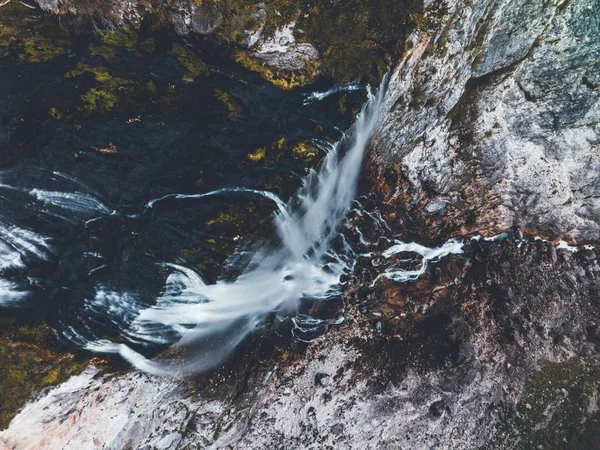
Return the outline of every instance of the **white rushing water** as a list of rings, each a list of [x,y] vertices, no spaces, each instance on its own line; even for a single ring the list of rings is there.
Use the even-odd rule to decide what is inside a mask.
[[[365,86],[357,83],[348,83],[342,86],[335,86],[326,91],[320,91],[314,92],[310,94],[306,97],[304,101],[304,105],[308,105],[316,101],[321,101],[330,96],[339,92],[350,92],[365,89]]]
[[[438,260],[450,254],[463,254],[463,242],[454,239],[450,239],[440,247],[434,248],[426,247],[417,243],[406,243],[398,241],[391,247],[382,253],[382,257],[389,258],[401,253],[414,253],[419,255],[423,258],[419,269],[411,270],[397,269],[393,267],[388,269],[381,275],[398,283],[402,283],[415,280],[425,273],[429,262]]]
[[[277,201],[279,208],[274,217],[279,239],[277,245],[260,249],[252,256],[246,270],[233,281],[222,280],[210,285],[204,282],[201,275],[189,269],[171,264],[165,265],[170,271],[165,291],[153,306],[140,312],[127,331],[129,335],[144,341],[162,342],[164,336],[174,333],[180,337],[173,347],[176,360],[149,360],[126,345],[100,340],[88,343],[86,348],[99,352],[118,353],[139,369],[153,374],[171,376],[187,376],[213,367],[221,363],[246,336],[261,326],[270,314],[286,314],[295,310],[300,299],[327,300],[339,291],[340,278],[350,263],[348,256],[331,251],[331,244],[354,199],[364,154],[377,123],[384,94],[384,84],[375,95],[369,93],[369,98],[353,126],[326,156],[319,171],[310,173],[296,197],[287,206]],[[146,205],[150,208],[161,198]]]
[[[158,198],[149,201],[146,205],[146,209],[153,208],[156,204],[169,199],[183,200],[188,199],[199,199],[219,195],[237,193],[258,195],[267,198],[275,203],[280,211],[287,209],[285,203],[278,197],[274,194],[268,191],[264,191],[245,188],[222,188],[213,191],[197,194],[168,194]]]
[[[11,220],[0,214],[0,271],[4,276],[6,272],[21,272],[25,269],[28,262],[35,259],[47,259],[50,249],[48,242],[48,238],[27,229],[18,226]],[[0,280],[0,307],[13,307],[28,296],[28,292],[24,291],[18,284],[11,280],[3,277]]]
[[[51,191],[35,188],[28,193],[41,202],[50,205],[80,213],[93,213],[108,214],[112,211],[105,205],[93,196],[89,194],[80,192],[65,192]]]

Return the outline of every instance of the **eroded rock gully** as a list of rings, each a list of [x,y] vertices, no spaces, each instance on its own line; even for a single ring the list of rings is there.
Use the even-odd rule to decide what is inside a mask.
[[[247,370],[242,385],[224,382],[220,372],[199,383],[166,380],[135,373],[96,378],[93,367],[28,405],[0,436],[6,448],[317,448],[594,448],[600,438],[598,394],[600,337],[599,267],[596,255],[599,221],[598,182],[600,9],[597,0],[548,1],[478,0],[449,2],[443,10],[432,3],[426,8],[436,19],[411,36],[405,56],[392,75],[387,99],[390,109],[373,141],[362,189],[372,194],[360,200],[372,214],[354,217],[370,255],[359,258],[344,298],[344,323],[329,330],[302,352],[278,352]],[[464,252],[430,264],[418,280],[400,285],[380,276],[390,265],[403,263],[381,255],[394,239],[440,244],[452,237],[465,238]],[[593,244],[575,249],[544,241],[536,236]],[[507,231],[496,240],[471,239],[476,233],[490,236]],[[384,221],[371,219],[381,212]]]

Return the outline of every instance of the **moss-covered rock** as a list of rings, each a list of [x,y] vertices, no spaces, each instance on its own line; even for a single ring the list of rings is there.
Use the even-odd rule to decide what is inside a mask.
[[[144,81],[134,74],[124,74],[121,76],[115,76],[110,69],[104,66],[95,66],[84,63],[78,63],[77,67],[73,70],[65,74],[65,78],[87,77],[92,76],[98,85],[91,88],[81,96],[82,105],[80,106],[80,110],[86,113],[107,113],[124,101],[131,102],[144,98],[153,97],[156,93],[156,88],[154,83]]]
[[[39,15],[18,2],[13,1],[4,5],[0,11],[0,58],[12,54],[24,62],[39,63],[48,61],[67,54],[71,51],[72,42],[68,31],[41,20]]]
[[[320,64],[320,73],[340,83],[361,78],[377,81],[390,64],[404,49],[405,38],[414,27],[431,27],[430,14],[423,14],[423,0],[375,0],[368,2],[357,0],[334,2],[323,0],[172,0],[165,2],[147,0],[124,6],[116,2],[101,2],[97,0],[70,0],[62,3],[59,14],[77,16],[94,24],[96,28],[101,24],[111,25],[114,29],[103,32],[104,44],[136,53],[143,51],[152,53],[154,46],[149,40],[142,46],[133,25],[121,25],[115,29],[114,25],[129,22],[137,26],[144,22],[154,27],[168,25],[174,27],[178,33],[208,36],[212,41],[233,51],[236,60],[245,67],[258,72],[266,79],[285,89],[290,89],[311,83],[318,72],[314,69]],[[257,57],[256,52],[247,52],[251,46],[254,50],[291,23],[294,29],[293,36],[298,45],[312,45],[318,50],[319,58],[300,70],[284,73]],[[196,67],[189,74],[203,73],[205,69],[198,69],[199,64],[179,49],[173,49],[177,57],[185,60],[185,64]],[[91,51],[109,58],[113,51],[95,48]],[[119,16],[116,20],[109,17]]]
[[[298,71],[280,70],[274,67],[270,67],[262,60],[256,56],[244,51],[240,51],[236,53],[235,60],[246,69],[259,73],[263,79],[269,81],[280,88],[286,90],[290,90],[307,85],[314,81],[317,74],[317,63],[313,60],[305,60],[304,64],[304,68]]]
[[[229,119],[233,121],[237,121],[240,117],[242,113],[241,107],[230,94],[220,89],[215,89],[215,96],[219,101],[225,105],[229,113],[228,114]]]
[[[33,394],[48,386],[63,382],[72,375],[80,373],[88,365],[88,360],[75,354],[58,350],[53,347],[53,332],[49,326],[43,324],[27,325],[18,325],[11,319],[5,319],[0,320],[0,388],[0,429],[5,428],[14,415]]]
[[[313,43],[321,53],[322,72],[339,83],[367,77],[372,80],[380,78],[387,69],[393,59],[403,51],[404,39],[414,26],[409,16],[423,9],[421,0],[375,0],[367,2],[359,0],[349,0],[342,2],[306,2],[304,11],[299,20],[297,38],[301,41]]]
[[[300,142],[292,147],[291,152],[294,158],[303,160],[304,162],[309,163],[316,159],[319,153],[317,149],[309,143],[305,142]]]
[[[528,449],[532,448],[555,449],[594,449],[600,441],[600,406],[598,394],[598,385],[600,381],[600,362],[595,359],[575,357],[563,363],[546,363],[531,377],[515,410],[506,413],[497,440],[499,445],[506,448]]]
[[[60,41],[42,36],[32,36],[21,41],[23,52],[20,56],[21,60],[35,63],[47,61],[68,53],[69,49],[68,43],[65,41]]]
[[[182,79],[187,82],[193,81],[196,77],[203,76],[207,76],[209,73],[209,69],[199,56],[191,50],[176,42],[172,46],[171,55],[177,58],[180,64],[186,69]]]

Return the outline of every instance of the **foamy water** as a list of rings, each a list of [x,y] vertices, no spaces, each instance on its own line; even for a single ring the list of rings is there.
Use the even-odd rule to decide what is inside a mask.
[[[463,242],[455,239],[451,239],[440,247],[434,248],[429,248],[414,242],[408,243],[397,241],[394,245],[383,252],[381,256],[388,258],[401,253],[415,253],[421,257],[421,263],[418,269],[412,270],[397,269],[392,266],[387,269],[381,276],[385,277],[399,283],[403,283],[416,280],[426,271],[429,262],[438,260],[446,256],[453,254],[463,254]]]
[[[340,92],[350,92],[365,89],[365,86],[361,85],[357,83],[348,83],[342,86],[335,86],[326,91],[317,91],[310,94],[306,97],[304,101],[304,105],[308,105],[316,101],[321,101],[330,96]]]
[[[65,192],[51,191],[35,188],[30,191],[30,195],[34,197],[41,202],[50,205],[80,213],[93,213],[108,214],[112,211],[96,198],[90,194],[78,192]]]
[[[206,284],[201,275],[189,269],[171,264],[166,267],[171,270],[164,293],[152,307],[142,310],[126,332],[138,339],[153,342],[162,342],[163,336],[175,333],[181,336],[173,346],[178,349],[176,359],[169,361],[150,361],[126,345],[101,340],[88,343],[87,349],[99,352],[118,353],[139,369],[158,375],[183,376],[209,369],[221,363],[246,336],[261,326],[269,313],[288,314],[296,309],[300,299],[327,300],[338,293],[341,275],[347,270],[351,259],[349,254],[331,252],[331,244],[355,197],[358,179],[364,155],[379,116],[384,90],[383,86],[375,95],[371,94],[353,126],[326,156],[319,171],[311,172],[295,198],[286,205],[274,199],[279,208],[275,215],[278,243],[258,250],[251,258],[247,270],[233,281],[222,280],[214,284]],[[148,208],[167,198],[198,198],[220,192],[206,194],[166,196],[148,203]],[[246,191],[230,189],[226,192]],[[263,191],[251,191],[263,195]]]
[[[14,307],[29,296],[25,286],[11,279],[5,277],[9,276],[20,278],[25,270],[28,263],[36,259],[47,260],[50,250],[47,237],[17,225],[6,217],[0,215],[0,271],[2,275],[0,279],[0,307]]]

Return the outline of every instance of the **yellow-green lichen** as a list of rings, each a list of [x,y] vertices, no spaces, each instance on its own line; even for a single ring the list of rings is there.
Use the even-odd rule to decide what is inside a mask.
[[[310,60],[304,60],[306,68],[300,72],[294,72],[276,71],[269,68],[260,60],[252,56],[248,52],[242,51],[235,52],[235,61],[246,69],[260,74],[262,78],[270,82],[276,86],[284,90],[291,90],[308,84],[312,82],[316,76],[317,70],[317,65],[316,61]]]
[[[226,106],[229,112],[228,115],[229,119],[233,121],[237,121],[241,115],[241,107],[228,93],[223,91],[219,89],[215,89],[215,97]]]
[[[44,62],[68,53],[70,49],[66,42],[40,36],[32,36],[21,41],[23,52],[19,57],[21,60],[34,63]]]
[[[34,393],[47,386],[64,381],[71,376],[81,372],[87,366],[88,361],[71,353],[58,351],[52,348],[52,330],[46,325],[17,326],[8,319],[2,319],[0,326],[0,390],[0,429],[5,428],[14,415]]]
[[[209,69],[199,56],[187,48],[176,42],[173,44],[169,55],[175,56],[179,62],[186,70],[186,72],[183,77],[183,80],[189,82],[193,81],[196,77],[203,76],[207,76],[209,73]]]
[[[140,99],[154,96],[156,93],[156,87],[151,81],[145,82],[137,79],[125,78],[121,76],[114,76],[109,68],[102,66],[94,66],[83,63],[79,63],[75,69],[65,75],[66,78],[73,78],[87,74],[92,76],[99,85],[91,88],[81,96],[82,104],[80,109],[88,113],[105,113],[115,108],[125,100],[132,101],[134,97]]]
[[[257,162],[261,161],[265,158],[266,154],[266,149],[265,147],[261,147],[254,152],[247,155],[247,159],[253,162]]]
[[[299,142],[292,148],[291,152],[294,158],[303,160],[305,162],[312,162],[318,155],[318,150],[314,147],[308,143],[304,142]]]

